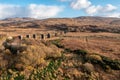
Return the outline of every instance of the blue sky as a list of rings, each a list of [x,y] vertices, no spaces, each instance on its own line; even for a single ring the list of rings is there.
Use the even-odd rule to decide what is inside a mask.
[[[28,17],[42,19],[47,18],[64,17],[71,17],[88,16],[95,16],[112,17],[120,17],[120,8],[119,10],[120,4],[120,0],[0,0],[0,19],[8,18],[21,17]]]

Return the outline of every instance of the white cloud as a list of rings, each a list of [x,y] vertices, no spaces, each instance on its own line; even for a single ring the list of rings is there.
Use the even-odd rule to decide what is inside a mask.
[[[79,10],[83,9],[83,11],[85,11],[88,15],[92,15],[92,16],[96,15],[97,16],[102,15],[100,16],[114,17],[119,17],[120,15],[120,13],[116,13],[116,12],[118,8],[115,6],[111,4],[106,4],[105,6],[99,5],[95,5],[89,0],[71,0],[71,4],[70,5],[72,9]],[[60,0],[63,1],[68,1],[66,0]]]
[[[26,17],[37,18],[41,19],[44,18],[48,18],[57,16],[59,12],[61,12],[63,9],[63,7],[59,6],[61,7],[57,6],[53,6],[41,5],[31,4],[27,6],[24,7],[17,5],[1,4],[0,5],[0,19],[2,19],[12,17]]]
[[[117,9],[117,7],[110,4],[107,4],[104,8],[103,6],[103,11],[106,12],[108,12],[113,11]]]
[[[92,15],[98,13],[102,8],[100,5],[96,6],[92,5],[94,6],[91,6],[86,9],[86,13]]]
[[[109,13],[103,16],[110,17],[116,17],[120,18],[120,13],[116,12],[112,13]]]
[[[87,14],[93,15],[98,14],[103,14],[112,12],[116,10],[117,8],[117,7],[110,4],[105,5],[107,6],[96,5],[98,6],[93,5],[87,8],[85,9],[87,10],[85,10]]]
[[[0,20],[1,18],[7,18],[7,17],[15,17],[15,16],[19,15],[20,17],[26,15],[26,12],[25,11],[26,11],[25,8],[22,9],[22,7],[17,5],[7,5],[7,4],[0,4]],[[22,13],[19,13],[22,12]],[[23,14],[24,13],[24,14]],[[20,15],[21,14],[21,15]]]
[[[56,16],[61,10],[62,12],[62,8],[57,6],[50,6],[42,5],[30,4],[32,5],[28,5],[30,6],[28,7],[30,11],[29,16],[29,17],[36,18],[47,18]]]
[[[79,9],[77,10],[81,9],[84,9],[90,6],[91,4],[92,3],[88,0],[75,0],[71,2],[71,7],[74,9]]]

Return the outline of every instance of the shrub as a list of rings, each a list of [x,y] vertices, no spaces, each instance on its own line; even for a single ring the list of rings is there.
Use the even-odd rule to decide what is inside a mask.
[[[15,72],[10,69],[9,68],[8,72],[4,73],[0,76],[0,80],[25,80],[25,76],[20,74],[19,72]]]
[[[76,54],[85,56],[87,53],[87,51],[78,49],[76,50],[72,51]]]
[[[59,48],[65,48],[63,47],[65,46],[60,44],[61,39],[56,39],[58,40],[54,40],[50,42],[55,45]]]
[[[45,80],[46,79],[51,79],[52,80],[57,78],[56,74],[54,74],[55,72],[55,70],[57,70],[61,64],[61,59],[55,61],[53,60],[51,60],[48,65],[48,66],[41,70],[37,69],[39,70],[34,70],[29,77],[29,80],[34,79],[34,80],[39,79]]]
[[[37,72],[33,74],[32,74],[31,78],[33,75],[34,79],[32,79],[32,80],[41,79],[39,78],[43,79],[43,75],[45,80],[45,76],[47,76],[52,80],[51,77],[54,78],[56,78],[56,72],[55,72],[59,67],[61,63],[63,55],[61,55],[61,49],[57,48],[55,45],[51,44],[48,46],[45,45],[41,42],[34,41],[34,42],[30,41],[32,42],[30,43],[35,43],[31,45],[27,45],[24,43],[23,45],[23,43],[19,45],[16,46],[18,47],[13,47],[12,45],[12,48],[10,43],[10,48],[5,50],[9,50],[7,52],[11,50],[11,47],[14,53],[14,50],[20,51],[20,50],[24,51],[17,55],[11,55],[1,54],[0,57],[0,62],[1,62],[0,66],[3,70],[4,66],[5,68],[4,72],[5,70],[6,72],[8,68],[14,70],[13,72],[18,72],[23,71],[24,73],[24,75],[14,74],[18,76],[14,77],[13,78],[13,74],[9,74],[7,71],[5,74],[3,74],[5,77],[6,78],[6,76],[8,80],[13,79],[20,80],[25,80],[27,79],[23,79],[25,74],[25,78],[28,78],[32,70],[34,70],[36,67]],[[46,61],[44,58],[46,57],[54,57],[54,60],[52,59]],[[25,50],[24,46],[28,48]],[[3,66],[3,64],[4,64],[6,65]],[[48,62],[50,61],[50,63]],[[9,79],[8,78],[9,75]],[[5,80],[7,79],[5,79],[3,79]],[[28,80],[30,80],[29,78]],[[49,63],[49,66],[48,64]],[[2,65],[2,68],[1,66]]]
[[[91,62],[93,63],[97,63],[100,64],[98,63],[103,61],[102,60],[101,56],[94,54],[92,55],[88,55],[86,56],[86,60]]]
[[[87,55],[86,58],[86,59],[89,63],[89,61],[92,63],[99,64],[105,71],[108,70],[112,69],[116,70],[120,70],[120,61],[118,60],[113,60],[107,57],[95,54],[91,55]]]
[[[65,47],[64,52],[70,52],[70,53],[74,51],[70,50],[72,49],[66,48]]]
[[[19,43],[14,43],[4,42],[3,45],[5,48],[5,49],[9,49],[12,54],[17,54],[18,52],[22,52],[26,50],[27,48],[27,46]]]
[[[120,60],[113,60],[107,57],[103,56],[101,56],[103,61],[106,65],[109,65],[112,69],[116,70],[120,70]]]
[[[9,49],[7,49],[3,52],[7,55],[10,55],[11,53]]]
[[[15,77],[14,80],[25,80],[25,76],[23,75],[17,74],[19,75]]]
[[[10,48],[11,53],[13,54],[17,54],[18,52],[22,52],[26,50],[27,48],[27,46],[19,45],[11,45]]]

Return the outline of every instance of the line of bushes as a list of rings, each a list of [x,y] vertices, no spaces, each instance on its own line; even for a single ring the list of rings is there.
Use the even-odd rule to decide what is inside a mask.
[[[85,60],[88,62],[92,63],[93,64],[99,64],[104,70],[111,69],[116,70],[120,70],[120,60],[114,60],[105,56],[100,55],[96,54],[91,54],[93,55],[87,55]]]

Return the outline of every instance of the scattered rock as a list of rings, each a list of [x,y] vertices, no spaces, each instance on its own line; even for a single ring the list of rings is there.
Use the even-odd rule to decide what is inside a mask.
[[[86,63],[82,65],[85,72],[89,73],[90,74],[92,73],[90,72],[94,72],[94,66],[90,63]]]

